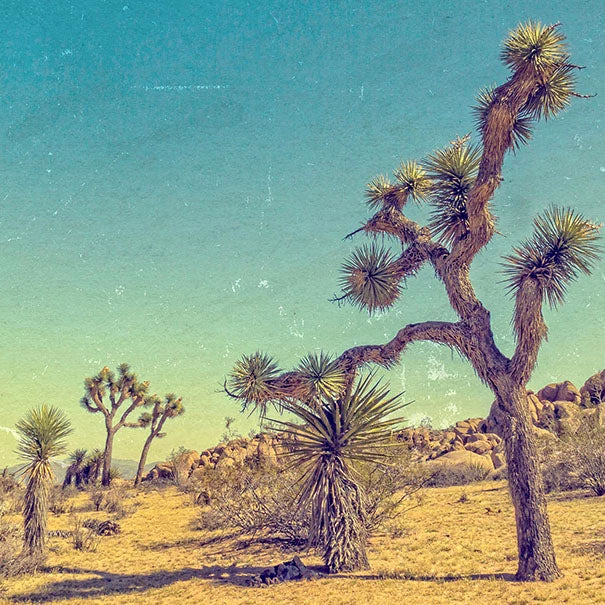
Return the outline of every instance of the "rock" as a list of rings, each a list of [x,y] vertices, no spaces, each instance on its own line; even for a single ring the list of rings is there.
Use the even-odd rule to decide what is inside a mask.
[[[557,401],[568,401],[579,405],[581,401],[581,395],[579,390],[569,381],[565,381],[560,383],[552,383],[542,388],[537,394],[538,399],[552,402]]]
[[[503,453],[500,453],[492,452],[491,455],[492,464],[496,470],[506,465],[506,461],[505,457]]]
[[[433,463],[456,465],[466,465],[477,464],[482,466],[487,470],[493,470],[494,467],[492,461],[484,456],[478,454],[467,450],[463,450],[461,451],[452,451],[434,460]]]
[[[484,455],[492,450],[492,447],[490,443],[486,441],[478,441],[469,443],[465,444],[465,449],[480,455]]]
[[[265,585],[269,585],[282,582],[295,580],[312,579],[319,577],[317,573],[307,568],[297,555],[292,561],[285,562],[264,570],[258,575],[252,577],[247,581],[247,585],[259,587]]]

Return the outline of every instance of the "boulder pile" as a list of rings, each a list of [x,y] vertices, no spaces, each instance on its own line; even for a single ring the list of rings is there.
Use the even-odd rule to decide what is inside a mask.
[[[498,404],[494,402],[487,418],[471,418],[460,421],[450,428],[438,430],[423,426],[403,429],[397,436],[400,441],[409,445],[418,461],[439,465],[477,464],[489,471],[502,469],[506,464],[504,452],[503,435],[504,418]],[[536,434],[542,436],[552,438],[577,429],[584,421],[605,427],[605,405],[600,402],[605,400],[605,369],[588,379],[579,390],[570,381],[548,384],[536,393],[528,391],[527,401]],[[193,478],[207,469],[231,467],[242,464],[257,465],[278,465],[280,454],[286,450],[288,437],[284,434],[259,434],[250,439],[239,438],[199,452],[193,451],[186,452],[173,461],[157,464],[144,479],[173,478],[176,472]]]

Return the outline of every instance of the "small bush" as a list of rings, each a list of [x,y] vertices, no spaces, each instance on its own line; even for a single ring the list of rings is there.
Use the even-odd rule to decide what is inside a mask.
[[[127,485],[123,483],[116,483],[108,487],[95,487],[90,492],[90,499],[95,511],[99,511],[103,510],[113,514],[118,518],[123,518],[132,513],[132,507],[126,507],[124,501],[130,496]]]
[[[59,516],[59,515],[72,512],[73,506],[69,501],[72,494],[72,490],[68,488],[64,489],[58,486],[53,486],[49,495],[49,510],[55,515]]]
[[[445,487],[466,485],[487,479],[491,471],[482,465],[474,462],[469,464],[460,464],[442,465],[433,472],[427,482],[430,487]]]
[[[83,551],[96,552],[100,538],[96,530],[86,527],[79,516],[73,514],[71,521],[71,541],[72,545],[75,550]]]
[[[196,528],[208,530],[235,528],[248,533],[267,531],[273,535],[279,536],[294,544],[306,541],[309,516],[307,509],[300,509],[295,503],[297,493],[294,484],[299,476],[292,470],[285,471],[274,468],[258,469],[242,466],[213,469],[209,469],[198,484],[198,494],[194,500],[203,507],[196,522]]]
[[[43,563],[43,559],[37,559],[23,553],[23,539],[21,527],[7,521],[5,517],[10,511],[5,504],[0,506],[0,578],[5,578],[32,572],[39,568]]]
[[[589,489],[597,496],[605,495],[605,428],[597,427],[581,427],[569,440],[568,449],[571,471],[581,484]]]

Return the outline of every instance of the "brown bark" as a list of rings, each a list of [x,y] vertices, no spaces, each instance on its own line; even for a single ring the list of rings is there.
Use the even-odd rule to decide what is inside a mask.
[[[149,449],[153,440],[156,435],[152,431],[148,436],[143,446],[134,482],[134,486],[137,486],[141,483],[145,465]]]
[[[529,413],[525,388],[513,387],[510,392],[499,396],[498,400],[501,407],[506,413],[507,421],[505,428],[504,440],[508,469],[510,494],[514,505],[517,531],[518,558],[517,581],[552,581],[561,576],[556,560],[552,541],[542,477],[536,448],[532,422]]]
[[[110,475],[112,455],[113,439],[114,439],[115,431],[108,426],[106,440],[104,450],[103,459],[102,480],[101,482],[103,486],[109,486],[111,480]]]

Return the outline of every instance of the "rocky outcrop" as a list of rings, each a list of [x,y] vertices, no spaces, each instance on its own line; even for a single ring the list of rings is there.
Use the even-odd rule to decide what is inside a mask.
[[[454,426],[439,430],[422,426],[405,429],[398,434],[398,440],[409,445],[417,461],[439,464],[474,464],[482,466],[488,471],[501,469],[506,465],[503,440],[504,430],[504,414],[495,401],[487,418],[471,418],[457,422]],[[548,384],[536,393],[528,391],[527,402],[536,435],[543,437],[553,438],[578,429],[583,422],[605,427],[605,404],[595,404],[598,397],[605,399],[605,370],[589,378],[582,388],[578,390],[570,381]],[[194,451],[186,452],[174,461],[157,464],[144,479],[174,478],[175,468],[182,474],[192,478],[202,475],[207,469],[235,467],[241,464],[252,465],[278,465],[288,439],[285,434],[259,434],[252,438],[239,438],[205,450],[200,453]]]
[[[188,452],[171,462],[158,463],[147,475],[143,480],[166,479],[173,479],[175,466],[179,468],[183,474],[193,478],[202,473],[207,469],[235,467],[241,464],[254,465],[279,465],[279,456],[285,449],[286,436],[282,434],[259,434],[252,438],[239,438],[205,450],[200,453],[193,451]]]

